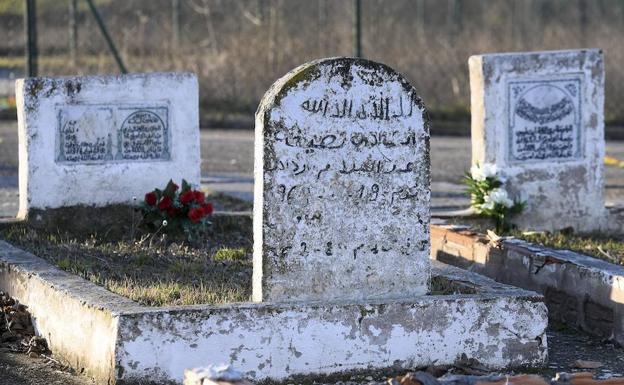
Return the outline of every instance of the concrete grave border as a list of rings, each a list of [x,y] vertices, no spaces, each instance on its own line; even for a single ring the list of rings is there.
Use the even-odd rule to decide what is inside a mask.
[[[467,226],[443,225],[431,225],[432,259],[460,267],[491,278],[503,283],[542,293],[545,297],[551,318],[596,335],[614,340],[624,347],[624,267],[582,254],[567,250],[552,249],[516,239],[503,240],[496,245],[484,236],[469,230]]]
[[[159,308],[142,306],[72,274],[60,270],[44,260],[0,240],[0,288],[29,306],[38,333],[47,339],[54,354],[102,384],[130,384],[148,381],[164,383],[181,383],[184,369],[227,360],[253,379],[284,380],[293,376],[344,373],[360,370],[392,369],[398,370],[435,365],[445,365],[471,358],[492,369],[544,365],[547,358],[546,326],[547,310],[541,295],[495,282],[487,278],[436,262],[433,263],[434,279],[445,281],[455,290],[461,287],[474,294],[430,295],[403,299],[349,303],[240,303],[215,306],[207,305],[164,307]]]

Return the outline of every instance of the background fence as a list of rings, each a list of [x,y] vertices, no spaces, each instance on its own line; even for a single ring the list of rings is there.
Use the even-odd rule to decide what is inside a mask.
[[[349,0],[100,0],[95,2],[129,71],[192,71],[199,75],[203,122],[251,117],[260,98],[274,80],[301,63],[319,57],[353,55],[356,35],[354,31],[355,1]],[[467,59],[473,53],[597,47],[605,51],[607,73],[606,92],[607,120],[612,123],[624,122],[624,111],[618,106],[624,91],[624,43],[624,0],[361,0],[361,44],[363,57],[386,63],[405,74],[420,92],[428,107],[438,119],[468,118],[469,114],[469,89]],[[120,72],[85,1],[83,0],[37,0],[37,22],[39,50],[39,75],[66,75]],[[21,69],[24,64],[24,0],[0,0],[0,63],[0,67]],[[77,4],[75,12],[70,11],[73,1]]]

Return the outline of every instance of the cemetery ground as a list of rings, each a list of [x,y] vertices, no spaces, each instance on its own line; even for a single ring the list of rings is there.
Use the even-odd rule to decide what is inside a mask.
[[[196,240],[190,244],[181,238],[175,239],[159,236],[155,237],[141,232],[134,237],[108,237],[104,234],[80,235],[60,232],[52,233],[32,229],[22,225],[12,225],[0,230],[0,237],[11,243],[44,259],[64,270],[80,276],[123,296],[147,306],[214,304],[234,302],[245,302],[250,300],[252,267],[251,252],[251,229],[231,226],[227,231],[218,231]]]
[[[152,242],[155,247],[149,253],[131,242],[108,242],[87,237],[82,239],[70,235],[38,233],[20,226],[4,227],[3,235],[13,238],[14,243],[40,256],[48,258],[65,269],[84,276],[145,304],[225,302],[248,299],[251,288],[245,285],[251,274],[251,229],[231,233],[227,240],[211,239],[208,255],[201,249],[176,245],[165,246],[158,240]],[[251,130],[201,130],[203,187],[248,199],[228,199],[227,195],[217,194],[215,202],[218,210],[247,211],[251,209],[250,203],[253,163],[253,134]],[[599,361],[604,365],[594,371],[600,379],[624,374],[624,351],[612,344],[562,326],[554,324],[549,327],[549,367],[536,371],[548,379],[558,372],[583,370],[573,368],[575,360]],[[455,209],[468,204],[460,182],[470,158],[470,138],[448,137],[432,137],[433,210]],[[0,384],[24,383],[37,385],[42,377],[48,379],[46,383],[68,383],[85,384],[90,382],[81,376],[64,372],[42,358],[32,358],[3,351],[0,355],[0,368],[4,369]],[[15,122],[0,122],[0,187],[4,216],[16,208],[17,137]],[[566,247],[607,259],[604,254],[618,258],[624,254],[620,243],[616,240],[605,243],[561,234],[550,236],[541,232],[523,237],[555,247]],[[618,205],[624,185],[624,170],[616,167],[607,167],[607,202]],[[207,281],[224,284],[209,290],[192,290],[194,273],[209,274]],[[624,143],[608,142],[607,154],[624,160]],[[132,280],[123,275],[131,271],[146,284],[143,290],[133,290]],[[160,282],[154,277],[164,271],[169,278],[176,277],[182,284],[175,286]],[[364,377],[352,379],[353,383],[366,383],[371,381]],[[478,369],[468,367],[463,369],[468,373],[478,373]],[[233,273],[236,279],[223,280],[224,275]],[[89,256],[96,256],[95,265],[92,258],[85,258],[85,249]],[[89,275],[96,269],[101,275]],[[114,256],[103,261],[103,256]]]
[[[191,281],[194,273],[212,274],[218,282],[226,274],[238,271],[240,280],[220,281],[226,285],[199,297],[174,287],[160,286],[153,290],[121,293],[145,304],[227,302],[247,299],[251,288],[244,288],[243,282],[248,281],[251,273],[250,230],[235,233],[225,244],[223,239],[210,239],[209,256],[205,255],[206,250],[185,248],[176,244],[167,246],[156,241],[151,242],[156,246],[151,253],[143,253],[131,243],[99,242],[89,238],[79,239],[70,235],[34,233],[19,225],[2,230],[10,241],[40,256],[47,257],[68,270],[79,274],[89,270],[108,271],[138,270],[147,282],[155,282],[154,277],[163,269],[177,278],[186,276]],[[209,190],[225,192],[244,198],[248,197],[251,191],[253,160],[253,134],[251,130],[206,130],[201,133],[202,153],[206,158],[202,159],[203,186]],[[549,367],[536,372],[548,378],[560,371],[575,371],[573,364],[576,359],[599,361],[604,365],[595,371],[599,378],[619,377],[624,371],[624,350],[609,343],[558,325],[551,325],[548,333],[549,343]],[[460,183],[466,165],[470,163],[470,144],[468,138],[434,137],[432,141],[433,211],[462,207],[467,202]],[[0,368],[9,368],[0,383],[39,383],[37,378],[47,378],[46,383],[89,383],[83,378],[52,369],[40,358],[30,358],[8,353],[0,353]],[[15,199],[17,159],[15,151],[17,141],[15,123],[0,123],[0,194],[5,193],[9,203]],[[537,240],[554,247],[566,247],[607,259],[623,255],[622,246],[616,240],[605,243],[560,234],[549,237],[543,233],[522,235],[530,240]],[[614,167],[607,167],[607,203],[618,204],[624,188],[624,170]],[[252,206],[244,200],[228,199],[219,193],[216,197],[217,208],[230,211],[247,211]],[[99,258],[103,255],[123,257],[111,264],[110,260],[99,266],[85,266],[85,250]],[[607,154],[624,160],[624,143],[612,142],[607,144]],[[123,279],[113,283],[110,276],[88,277],[112,285],[122,292],[132,285],[123,285]],[[466,373],[478,373],[478,368],[465,367]],[[368,383],[368,378],[353,379],[358,383]],[[4,206],[9,213],[17,203]],[[66,257],[55,260],[61,253]]]
[[[175,242],[171,245],[164,244],[160,238],[137,243],[141,239],[107,239],[103,237],[75,236],[71,234],[47,234],[19,226],[2,229],[1,236],[13,243],[46,259],[66,270],[84,277],[115,292],[147,305],[216,303],[248,300],[251,292],[249,285],[245,284],[251,277],[251,230],[247,229],[229,234],[221,239],[206,239],[205,248],[182,246]],[[201,130],[202,173],[205,188],[221,192],[214,196],[217,211],[250,211],[253,179],[253,130]],[[433,192],[432,211],[462,208],[469,204],[461,182],[465,165],[470,164],[470,138],[434,136],[431,141]],[[599,233],[590,238],[560,234],[534,233],[529,234],[515,233],[517,237],[556,248],[567,248],[620,264],[624,259],[624,247],[619,239],[600,237]],[[0,122],[0,214],[13,216],[17,206],[17,133],[16,122]],[[606,195],[608,204],[619,204],[624,197],[624,169],[617,167],[607,167]],[[624,142],[608,142],[607,153],[615,158],[624,159]],[[197,275],[207,277],[198,281]],[[144,247],[148,242],[154,247]],[[223,193],[244,198],[239,199]]]

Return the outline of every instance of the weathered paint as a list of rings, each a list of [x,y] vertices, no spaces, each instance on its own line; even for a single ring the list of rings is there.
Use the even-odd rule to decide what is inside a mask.
[[[29,306],[39,332],[49,339],[52,351],[79,371],[84,371],[102,384],[135,383],[147,381],[181,383],[185,369],[213,362],[230,362],[252,379],[284,379],[291,376],[336,373],[359,369],[371,370],[391,367],[409,369],[434,363],[438,365],[452,364],[464,356],[494,369],[530,365],[543,365],[547,359],[546,340],[547,313],[541,295],[497,283],[478,275],[436,263],[432,274],[473,289],[476,294],[428,295],[399,300],[274,304],[228,304],[221,306],[193,306],[154,308],[141,306],[51,266],[47,262],[0,241],[0,289],[7,291]]]
[[[194,74],[155,73],[114,76],[98,76],[55,78],[33,78],[21,79],[16,82],[16,97],[18,113],[19,147],[19,195],[20,199],[19,218],[27,217],[30,209],[41,209],[80,205],[102,206],[115,203],[133,203],[133,196],[141,199],[146,192],[166,184],[169,179],[179,180],[184,178],[191,183],[199,184],[200,170],[197,78]],[[136,128],[147,122],[136,121],[133,126],[131,117],[136,117],[138,113],[146,114],[157,121],[156,128],[166,148],[152,159],[127,159],[137,154],[123,144],[122,133],[124,129]],[[79,143],[90,143],[98,138],[105,138],[99,147],[107,154],[96,160],[71,160],[66,155],[62,134],[70,122],[78,126]],[[153,135],[146,129],[136,134]]]
[[[295,69],[275,83],[263,97],[256,115],[254,230],[254,301],[277,301],[358,299],[409,297],[426,293],[429,274],[429,228],[430,176],[428,119],[423,104],[416,91],[401,75],[384,65],[366,60],[349,58],[330,58],[307,63]]]
[[[604,130],[604,73],[603,56],[601,50],[586,50],[475,55],[469,59],[471,92],[472,136],[472,163],[495,163],[501,171],[510,194],[528,202],[525,212],[514,220],[520,227],[544,230],[556,230],[571,226],[580,231],[598,230],[606,226],[603,191],[604,187],[603,157],[605,153]],[[512,111],[515,101],[523,99],[526,94],[527,106],[536,112],[549,115],[548,106],[558,106],[555,101],[561,99],[567,102],[562,108],[569,107],[566,117],[556,115],[536,117],[536,127],[549,125],[543,121],[552,121],[551,125],[569,126],[572,131],[563,135],[571,141],[571,154],[563,157],[552,156],[543,160],[535,159],[519,160],[512,150],[523,145],[512,138],[513,119],[523,120]],[[519,124],[516,130],[524,130],[523,126]]]
[[[94,285],[79,277],[59,270],[43,260],[0,241],[0,290],[9,293],[29,308],[37,334],[45,337],[56,357],[89,376],[99,379],[109,379],[114,371],[115,346],[117,333],[118,317],[109,309],[110,305],[120,308],[133,302]]]
[[[605,338],[613,339],[624,346],[624,267],[572,251],[553,249],[515,239],[505,240],[497,247],[484,243],[478,234],[468,234],[443,225],[432,225],[432,258],[482,274],[504,283],[543,293],[550,310],[550,317]]]
[[[464,354],[491,368],[542,364],[546,356],[543,339],[546,325],[546,310],[542,303],[537,304],[524,299],[485,295],[481,296],[422,296],[409,301],[316,304],[233,306],[220,312],[182,311],[143,313],[134,317],[123,317],[120,327],[119,364],[125,368],[123,378],[140,378],[146,375],[153,379],[180,381],[185,368],[202,365],[208,362],[228,362],[243,371],[252,379],[282,379],[299,374],[321,374],[395,366],[407,369],[435,364],[453,364]]]

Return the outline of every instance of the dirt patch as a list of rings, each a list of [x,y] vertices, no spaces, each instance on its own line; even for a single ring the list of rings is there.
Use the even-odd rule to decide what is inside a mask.
[[[25,305],[21,304],[6,293],[0,292],[0,351],[4,352],[21,353],[25,353],[32,356],[49,353],[47,343],[43,338],[35,336],[35,332],[31,317]]]
[[[92,383],[85,378],[78,378],[69,367],[53,358],[48,348],[47,341],[42,337],[36,336],[33,321],[27,307],[5,293],[0,292],[0,385],[9,384],[84,384]]]

